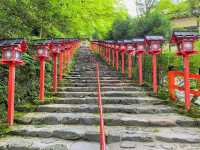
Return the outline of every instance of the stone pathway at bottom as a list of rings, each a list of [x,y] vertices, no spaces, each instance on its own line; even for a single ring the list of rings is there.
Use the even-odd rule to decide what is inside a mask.
[[[16,125],[12,127],[12,130],[7,137],[0,139],[0,150],[99,150],[99,117],[97,101],[96,63],[90,60],[96,59],[92,53],[87,49],[82,48],[78,51],[77,62],[74,69],[69,76],[65,76],[63,80],[59,85],[54,104],[48,104],[39,106],[37,112],[29,113],[19,119],[15,119]],[[106,64],[100,63],[100,75],[104,115],[107,150],[200,150],[200,119],[193,119],[189,117],[178,114],[170,107],[163,104],[162,100],[149,96],[149,91],[139,86],[134,82],[123,77]]]

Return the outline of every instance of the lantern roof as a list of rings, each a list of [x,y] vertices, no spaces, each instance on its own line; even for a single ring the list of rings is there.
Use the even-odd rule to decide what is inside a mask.
[[[51,40],[43,39],[40,39],[32,41],[35,43],[32,45],[36,46],[45,45],[49,45],[47,44],[51,43]]]
[[[164,37],[163,36],[159,36],[155,35],[156,36],[152,35],[147,35],[146,37],[145,35],[145,40],[150,41],[164,41]]]
[[[132,40],[124,40],[123,42],[126,44],[132,44]]]
[[[122,40],[118,40],[117,43],[120,44],[124,44],[124,41]]]
[[[177,42],[181,41],[185,39],[189,39],[194,41],[195,40],[199,38],[199,34],[197,32],[183,31],[174,31],[171,38],[171,43],[179,43]]]
[[[24,52],[22,51],[26,51],[28,47],[26,40],[23,38],[18,38],[14,39],[4,39],[0,40],[0,47],[9,47],[14,46],[15,47],[19,47],[19,49],[17,50]]]
[[[135,43],[144,43],[144,39],[140,38],[135,38],[131,40]]]
[[[180,37],[189,37],[187,36],[192,37],[198,37],[198,33],[196,32],[180,31],[174,31],[173,34],[173,36]]]

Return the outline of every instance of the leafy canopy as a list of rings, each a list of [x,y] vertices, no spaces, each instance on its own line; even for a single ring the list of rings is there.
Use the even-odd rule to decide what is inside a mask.
[[[120,5],[120,0],[0,0],[0,35],[3,37],[13,37],[18,36],[22,37],[39,36],[42,38],[53,36],[60,37],[70,37],[74,36],[79,37],[90,37],[94,35],[98,37],[104,37],[109,29],[112,25],[113,21],[117,18],[122,17],[127,15],[126,11]]]

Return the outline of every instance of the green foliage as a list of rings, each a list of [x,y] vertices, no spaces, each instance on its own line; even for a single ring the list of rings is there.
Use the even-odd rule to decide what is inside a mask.
[[[55,0],[0,0],[0,22],[1,26],[0,31],[1,37],[29,37],[36,36],[41,38],[50,37],[90,37],[95,34],[98,37],[103,37],[107,32],[112,25],[113,21],[120,16],[126,16],[127,14],[123,8],[119,5],[118,0]]]
[[[8,125],[1,122],[0,123],[0,138],[8,134],[10,131],[11,130]]]
[[[168,19],[163,15],[156,11],[149,13],[145,16],[134,18],[128,18],[124,20],[116,20],[116,21],[113,25],[112,29],[108,35],[108,39],[115,39],[113,40],[122,39],[131,39],[134,37],[142,37],[145,35],[150,34],[163,35],[166,37],[168,37],[170,32],[170,23]]]
[[[183,0],[177,3],[175,3],[171,0],[160,0],[160,2],[154,7],[153,11],[158,11],[170,18],[177,18],[191,15],[189,5],[190,0],[187,1]]]

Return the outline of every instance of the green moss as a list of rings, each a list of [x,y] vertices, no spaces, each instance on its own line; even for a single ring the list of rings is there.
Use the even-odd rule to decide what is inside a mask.
[[[26,103],[16,106],[15,110],[19,111],[20,112],[32,112],[36,111],[37,107],[38,106],[32,103]]]
[[[154,131],[152,132],[156,133],[160,132],[160,130],[156,128],[152,130]]]
[[[15,111],[15,116],[14,114],[15,118],[16,119],[17,119],[21,118],[27,114],[26,112],[21,112]]]
[[[0,138],[5,137],[10,131],[11,130],[7,124],[5,123],[0,122]]]

